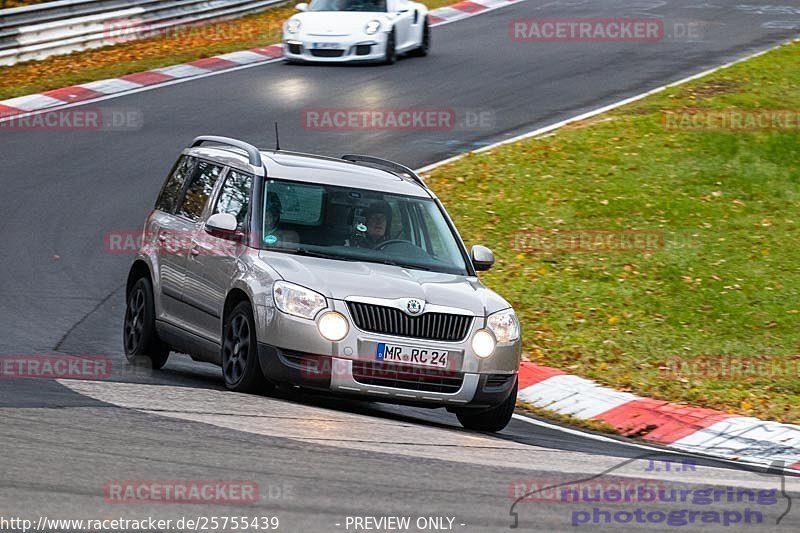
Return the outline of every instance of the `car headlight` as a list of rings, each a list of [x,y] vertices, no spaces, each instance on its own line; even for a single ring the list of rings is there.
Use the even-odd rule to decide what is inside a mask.
[[[317,323],[318,329],[322,337],[330,341],[339,341],[345,338],[348,332],[349,328],[347,320],[342,314],[335,311],[328,311],[321,315]]]
[[[481,329],[473,336],[472,343],[472,347],[475,355],[482,358],[486,358],[490,356],[494,353],[496,342],[495,338],[491,332]]]
[[[517,341],[520,337],[520,328],[518,320],[512,308],[494,313],[487,318],[487,327],[493,332],[497,342],[502,343]]]
[[[373,35],[379,31],[381,27],[381,22],[377,20],[370,20],[366,25],[365,29],[365,33],[369,35]]]
[[[327,307],[327,303],[324,296],[310,289],[290,283],[282,281],[276,281],[273,288],[273,293],[276,306],[280,310],[291,315],[308,319],[312,319],[323,309]]]
[[[301,21],[298,19],[290,19],[286,24],[286,31],[293,34],[297,33],[300,29],[301,25]]]

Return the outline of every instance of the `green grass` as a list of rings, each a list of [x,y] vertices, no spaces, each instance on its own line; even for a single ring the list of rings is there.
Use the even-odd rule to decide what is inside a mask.
[[[666,131],[661,122],[663,109],[800,109],[800,46],[793,44],[681,87],[677,87],[544,138],[533,139],[467,157],[433,172],[428,179],[452,214],[466,241],[491,246],[499,258],[495,268],[481,277],[514,305],[522,321],[526,356],[534,362],[555,366],[609,385],[643,395],[791,422],[800,422],[800,234],[800,135],[797,131],[723,132]],[[516,230],[579,230],[643,230],[664,232],[665,245],[652,253],[519,253],[510,243]],[[787,370],[775,374],[735,378],[694,375],[669,378],[662,369],[676,356],[682,359],[730,357],[746,360],[757,357]]]

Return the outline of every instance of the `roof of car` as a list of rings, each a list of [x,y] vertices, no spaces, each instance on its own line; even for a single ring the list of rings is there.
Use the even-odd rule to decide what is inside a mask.
[[[292,180],[381,191],[390,193],[424,197],[432,197],[431,193],[414,180],[389,171],[330,157],[281,150],[279,151],[261,151],[262,159],[268,178]],[[225,146],[209,146],[190,148],[192,154],[217,160],[224,164],[252,171],[247,154],[242,150]]]

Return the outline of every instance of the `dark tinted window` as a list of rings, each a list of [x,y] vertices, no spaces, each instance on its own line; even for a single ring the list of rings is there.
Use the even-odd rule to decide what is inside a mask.
[[[310,5],[309,11],[349,11],[372,12],[387,12],[386,0],[313,0]]]
[[[253,180],[253,176],[233,170],[231,170],[228,175],[221,191],[214,213],[225,213],[234,215],[238,223],[239,229],[242,229],[247,215]]]
[[[181,156],[181,158],[177,161],[170,174],[165,182],[155,206],[158,209],[169,213],[173,213],[176,207],[183,187],[187,177],[191,176],[192,171],[196,162],[195,158],[185,156]]]
[[[223,167],[204,161],[198,161],[195,172],[187,189],[178,213],[193,220],[199,220],[202,214],[206,204],[221,173]]]

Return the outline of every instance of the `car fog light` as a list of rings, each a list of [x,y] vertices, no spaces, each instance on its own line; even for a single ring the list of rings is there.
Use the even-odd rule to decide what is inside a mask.
[[[318,321],[318,329],[321,335],[326,339],[332,341],[339,341],[345,338],[349,330],[349,326],[346,318],[340,313],[334,311],[330,311],[322,314]]]
[[[473,336],[472,345],[473,350],[478,357],[486,358],[492,355],[495,349],[496,342],[494,336],[486,330],[480,330]]]

